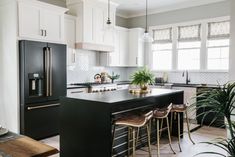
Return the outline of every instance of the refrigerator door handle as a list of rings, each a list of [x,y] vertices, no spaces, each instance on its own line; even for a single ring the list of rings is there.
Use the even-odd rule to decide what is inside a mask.
[[[53,88],[53,82],[52,84],[53,77],[52,79],[53,75],[53,63],[52,65],[53,60],[52,55],[53,57],[52,52],[52,48],[48,48],[49,50],[49,96],[52,96],[53,94],[52,90]]]
[[[49,94],[49,87],[50,89],[49,80],[50,80],[49,75],[49,64],[50,66],[49,61],[49,50],[47,46],[44,51],[44,66],[45,80],[46,95],[48,98]]]

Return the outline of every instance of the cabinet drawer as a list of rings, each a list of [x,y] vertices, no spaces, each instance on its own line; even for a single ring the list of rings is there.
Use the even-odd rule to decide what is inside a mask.
[[[68,89],[67,92],[67,96],[73,95],[74,94],[87,93],[88,93],[88,89],[86,88],[77,88],[73,89]]]

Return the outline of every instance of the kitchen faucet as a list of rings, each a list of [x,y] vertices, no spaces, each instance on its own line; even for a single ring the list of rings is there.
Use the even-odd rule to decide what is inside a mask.
[[[186,81],[187,82],[185,82],[187,86],[189,84],[190,80],[189,75],[187,69],[184,73],[183,71],[182,77],[184,77],[185,75]]]

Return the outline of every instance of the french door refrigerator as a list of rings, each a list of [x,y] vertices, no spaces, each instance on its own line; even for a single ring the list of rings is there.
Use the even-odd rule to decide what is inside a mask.
[[[41,139],[55,135],[59,134],[59,108],[60,104],[59,101],[60,97],[66,95],[66,45],[47,43],[23,40],[19,42],[20,51],[20,62],[19,60],[20,66],[20,128],[21,134],[31,137],[35,139]]]

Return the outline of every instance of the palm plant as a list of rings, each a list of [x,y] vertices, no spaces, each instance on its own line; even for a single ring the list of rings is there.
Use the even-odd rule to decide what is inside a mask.
[[[233,83],[228,83],[224,85],[221,87],[211,90],[205,91],[198,95],[197,97],[198,101],[194,104],[197,105],[197,109],[203,108],[207,108],[210,109],[203,113],[203,117],[202,121],[205,119],[208,114],[213,113],[215,114],[215,116],[211,123],[211,124],[217,120],[217,118],[222,116],[225,117],[231,138],[232,139],[224,139],[214,143],[212,142],[207,142],[205,143],[210,144],[220,148],[226,151],[231,157],[235,157],[235,138],[234,134],[235,126],[231,119],[232,116],[235,116],[235,110],[234,112],[235,106],[235,82]],[[224,155],[219,153],[213,152],[204,152],[198,154],[215,154],[223,156],[226,156]]]
[[[132,81],[132,84],[138,85],[140,86],[142,90],[146,90],[148,85],[151,84],[155,83],[154,82],[154,74],[147,68],[145,67],[135,72],[131,77]]]

